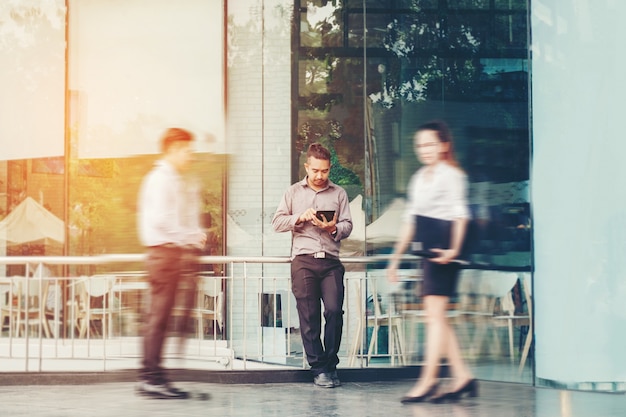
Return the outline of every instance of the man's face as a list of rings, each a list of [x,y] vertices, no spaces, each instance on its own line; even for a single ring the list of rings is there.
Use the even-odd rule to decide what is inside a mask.
[[[180,141],[173,144],[169,150],[169,152],[171,159],[170,159],[172,163],[177,170],[181,172],[186,171],[191,165],[193,158],[193,150],[190,142]]]
[[[321,159],[318,159],[314,157],[309,157],[307,161],[304,165],[308,177],[307,179],[308,183],[312,188],[317,189],[323,188],[327,185],[330,169],[330,161]]]

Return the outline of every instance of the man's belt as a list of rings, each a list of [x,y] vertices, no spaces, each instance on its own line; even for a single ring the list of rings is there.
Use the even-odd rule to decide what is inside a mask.
[[[312,257],[318,259],[328,259],[337,260],[340,258],[336,256],[323,251],[319,251],[321,252],[317,252],[309,254],[303,254],[298,256],[307,256]]]
[[[192,245],[179,245],[172,243],[166,243],[159,245],[151,246],[148,248],[152,248],[173,249],[190,251],[194,251],[198,250],[198,248]]]

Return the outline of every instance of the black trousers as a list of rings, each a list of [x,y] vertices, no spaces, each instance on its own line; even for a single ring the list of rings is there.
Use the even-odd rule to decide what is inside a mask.
[[[140,378],[149,382],[157,384],[167,381],[161,367],[163,346],[166,338],[173,308],[177,302],[181,307],[178,324],[179,332],[186,334],[190,331],[191,325],[189,315],[195,301],[198,264],[195,252],[171,247],[149,247],[147,251],[146,265],[150,287],[149,307],[144,321],[143,334],[143,358]]]
[[[339,260],[327,258],[318,259],[308,255],[295,256],[291,265],[292,283],[292,290],[295,297],[298,311],[302,341],[308,362],[314,375],[334,371],[339,362],[338,353],[341,342],[343,324],[344,278],[345,269]],[[321,339],[321,301],[324,306],[324,317],[325,321],[323,343]]]

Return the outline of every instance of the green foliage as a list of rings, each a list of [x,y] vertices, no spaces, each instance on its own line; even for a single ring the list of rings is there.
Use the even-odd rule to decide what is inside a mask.
[[[344,186],[347,185],[361,185],[360,179],[354,172],[347,168],[342,165],[339,159],[335,150],[331,146],[330,150],[331,156],[331,170],[329,176],[330,180],[336,184]]]

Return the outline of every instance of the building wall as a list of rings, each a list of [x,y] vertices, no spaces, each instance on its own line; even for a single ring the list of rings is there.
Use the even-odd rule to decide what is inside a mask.
[[[622,181],[626,176],[623,154],[626,150],[621,99],[626,95],[623,71],[626,62],[621,45],[626,33],[621,17],[626,13],[626,3],[613,1],[592,2],[585,1],[552,0],[532,3],[532,67],[533,139],[532,198],[534,217],[534,278],[536,341],[535,347],[536,377],[539,384],[598,390],[626,390],[626,302],[626,266],[624,232],[626,228],[626,195],[622,190]]]
[[[226,232],[227,254],[233,256],[290,255],[290,236],[274,234],[270,224],[272,216],[282,195],[290,183],[291,143],[291,80],[291,2],[277,0],[229,2],[228,14],[232,24],[228,47],[229,59],[227,73],[228,84],[227,137],[227,151],[229,155],[227,208],[229,219]],[[244,271],[231,271],[235,279],[230,307],[234,323],[247,322],[248,332],[261,330],[260,323],[256,323],[260,296],[265,285],[288,290],[289,265],[269,265],[251,264],[246,266],[247,274],[266,278],[261,285],[247,285],[239,280]],[[259,354],[261,347],[243,344],[243,334],[236,334],[231,336],[239,353]],[[255,340],[257,335],[250,335],[249,339]],[[278,277],[284,278],[276,282],[272,279]]]

